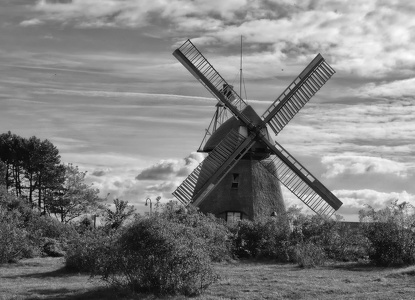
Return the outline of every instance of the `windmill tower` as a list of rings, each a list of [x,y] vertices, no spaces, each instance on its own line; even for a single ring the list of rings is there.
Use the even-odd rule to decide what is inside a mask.
[[[202,150],[210,153],[172,194],[185,205],[193,205],[199,207],[202,212],[210,212],[229,221],[244,218],[253,219],[259,216],[268,216],[272,213],[283,214],[285,208],[278,181],[286,187],[313,211],[322,216],[331,216],[343,203],[335,196],[277,142],[273,142],[268,133],[268,127],[277,135],[295,115],[328,80],[335,72],[319,53],[313,60],[271,105],[261,117],[238,95],[191,42],[188,40],[172,53],[190,72],[197,79],[221,102],[234,116],[225,122],[211,134]]]

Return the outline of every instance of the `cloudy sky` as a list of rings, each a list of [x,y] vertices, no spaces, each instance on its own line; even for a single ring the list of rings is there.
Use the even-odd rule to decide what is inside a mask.
[[[331,79],[276,138],[289,151],[345,203],[338,213],[350,220],[357,220],[357,213],[366,203],[378,209],[397,199],[415,204],[415,17],[415,4],[411,1],[364,1],[178,0],[2,0],[0,6],[0,132],[11,131],[24,137],[35,136],[48,139],[59,148],[63,162],[72,163],[89,172],[88,180],[111,198],[118,197],[135,204],[139,211],[145,211],[144,199],[159,196],[165,201],[172,199],[171,192],[202,159],[202,155],[196,151],[213,114],[215,102],[210,95],[170,53],[189,37],[222,75],[238,89],[240,35],[244,41],[244,73],[247,101],[261,114],[317,53],[321,53],[337,72]],[[300,203],[287,193],[287,206]]]

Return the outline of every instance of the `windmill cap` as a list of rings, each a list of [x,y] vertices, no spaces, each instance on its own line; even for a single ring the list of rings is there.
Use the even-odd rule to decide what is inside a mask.
[[[230,131],[235,130],[240,133],[240,127],[247,127],[244,123],[233,116],[222,124],[220,126],[210,137],[207,141],[202,150],[202,152],[209,152],[213,150],[226,136]],[[263,121],[253,109],[249,104],[242,112],[246,117],[251,120],[251,122],[255,125],[261,124]],[[261,142],[257,142],[251,149],[259,148],[263,149],[267,147]],[[262,132],[266,138],[272,142],[272,140],[270,139],[268,131],[266,127],[262,128]]]

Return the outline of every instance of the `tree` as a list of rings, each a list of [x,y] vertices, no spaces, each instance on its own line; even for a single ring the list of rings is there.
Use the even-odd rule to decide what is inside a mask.
[[[6,164],[1,161],[0,162],[0,187],[6,186]]]
[[[104,200],[98,197],[99,190],[92,187],[92,186],[85,183],[86,172],[79,171],[78,167],[70,164],[64,166],[65,171],[64,174],[64,181],[62,185],[47,196],[46,204],[49,212],[54,214],[61,222],[66,223],[82,215],[94,212],[102,207],[101,202]]]
[[[20,182],[22,166],[21,167],[22,160],[21,156],[22,142],[22,138],[14,134],[9,131],[9,132],[0,135],[0,160],[4,162],[6,166],[6,172],[5,177],[6,185],[6,189],[9,190],[13,189],[16,196],[20,196],[22,191]]]
[[[104,215],[105,225],[113,229],[117,229],[122,226],[125,221],[130,217],[135,214],[135,210],[134,206],[130,205],[128,205],[128,201],[124,201],[117,198],[113,200],[113,202],[115,206],[115,211],[113,211],[109,208],[106,208],[105,211]]]
[[[52,191],[57,188],[62,184],[63,180],[64,167],[60,163],[60,157],[58,149],[48,140],[40,140],[34,136],[28,139],[24,139],[22,144],[23,146],[22,152],[23,160],[23,173],[26,183],[26,194],[31,204],[36,200],[39,211],[42,207],[43,198],[48,191]]]
[[[33,206],[37,206],[39,210],[45,210],[43,198],[49,193],[61,185],[63,181],[62,176],[64,169],[60,162],[60,157],[58,149],[48,140],[41,140],[34,136],[27,139],[14,134],[10,132],[0,135],[0,159],[5,165],[5,171],[4,178],[6,189],[12,192],[18,197],[22,197],[28,200]]]

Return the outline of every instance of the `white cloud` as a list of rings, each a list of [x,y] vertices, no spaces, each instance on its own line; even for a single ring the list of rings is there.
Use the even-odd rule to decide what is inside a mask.
[[[44,23],[44,22],[40,20],[35,18],[35,19],[26,20],[21,22],[19,25],[23,27],[28,27],[40,25]]]
[[[397,176],[406,177],[408,170],[405,164],[387,159],[376,157],[365,156],[345,155],[337,155],[335,156],[326,156],[322,158],[322,163],[327,170],[323,177],[330,178],[338,176],[342,174],[369,174],[373,173],[384,174],[392,174]]]
[[[369,97],[381,97],[396,98],[409,97],[413,99],[415,98],[415,78],[410,78],[408,79],[400,80],[396,80],[389,82],[384,82],[379,84],[371,83],[365,85],[358,89],[359,90],[355,93],[359,96],[371,98]]]
[[[190,174],[204,158],[204,154],[193,152],[187,157],[183,159],[179,160],[162,160],[154,165],[150,166],[139,173],[136,177],[137,180],[159,180],[174,179],[177,177],[184,177]]]
[[[343,202],[343,206],[337,211],[341,214],[350,216],[351,215],[357,215],[358,211],[367,207],[367,204],[377,210],[382,209],[390,205],[393,201],[398,200],[399,203],[403,202],[407,202],[415,206],[415,195],[405,192],[407,191],[397,192],[382,192],[366,189],[361,190],[336,190],[332,192]]]
[[[126,0],[122,1],[112,0],[77,0],[60,2],[41,0],[35,6],[41,20],[51,20],[82,27],[102,27],[107,26],[130,27],[143,27],[149,25],[158,27],[159,35],[176,38],[191,36],[195,37],[194,41],[199,45],[219,47],[223,50],[228,46],[237,44],[241,33],[257,57],[269,54],[277,55],[283,54],[284,63],[302,64],[319,52],[323,52],[339,71],[355,75],[369,77],[383,77],[392,72],[409,76],[414,75],[415,57],[415,46],[412,42],[412,29],[415,24],[413,16],[415,4],[403,0],[392,3],[372,0],[357,4],[353,2],[280,1],[276,2],[258,0],[254,1],[216,1],[150,0],[144,1]],[[270,46],[272,50],[264,48],[260,51],[255,50],[255,45]]]

